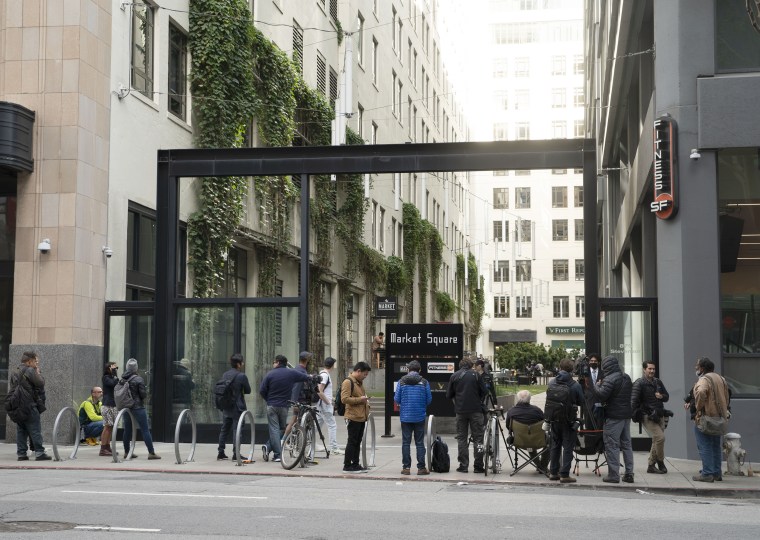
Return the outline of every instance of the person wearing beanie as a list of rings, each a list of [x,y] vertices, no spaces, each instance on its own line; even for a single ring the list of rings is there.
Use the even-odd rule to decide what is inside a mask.
[[[145,383],[143,379],[138,373],[138,363],[136,359],[131,358],[126,362],[125,372],[122,378],[130,385],[130,391],[134,401],[131,411],[142,432],[143,439],[149,453],[148,458],[150,460],[162,459],[155,451],[151,434],[148,423],[147,411],[144,406],[144,401],[147,397],[147,392]],[[124,421],[123,442],[125,454],[129,454],[132,430],[132,423],[130,415],[126,415]],[[133,453],[132,458],[139,457]]]

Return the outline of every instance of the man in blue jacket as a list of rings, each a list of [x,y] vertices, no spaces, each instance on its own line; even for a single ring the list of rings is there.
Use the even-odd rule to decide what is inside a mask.
[[[418,475],[428,475],[429,472],[425,464],[425,456],[426,452],[423,440],[424,434],[424,424],[427,406],[432,402],[432,393],[428,382],[420,374],[421,366],[418,361],[413,360],[407,364],[408,372],[398,383],[393,400],[399,405],[402,434],[402,475],[410,475],[411,459],[410,447],[411,439],[413,432],[416,446]]]

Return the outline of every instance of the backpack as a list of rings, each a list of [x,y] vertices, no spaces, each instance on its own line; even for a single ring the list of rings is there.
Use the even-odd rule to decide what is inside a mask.
[[[341,386],[337,394],[334,403],[334,414],[336,415],[343,416],[345,413],[345,403],[343,403],[341,398],[342,388],[342,382]],[[350,394],[352,394],[354,387],[354,382],[349,377],[344,380],[349,380],[351,384],[351,389]]]
[[[235,400],[232,382],[237,378],[237,373],[231,378],[227,378],[223,376],[220,380],[215,383],[214,390],[214,402],[217,409],[223,411],[232,409],[235,405]]]
[[[117,410],[130,409],[134,407],[136,402],[132,394],[130,382],[125,379],[121,378],[118,382],[114,389],[114,397]]]
[[[573,400],[571,390],[569,385],[562,383],[556,382],[548,387],[546,394],[546,399],[544,413],[544,419],[548,422],[563,422],[568,423],[574,420]]]
[[[22,378],[26,376],[23,371],[20,376],[17,384],[13,391],[8,393],[5,398],[4,406],[8,415],[13,422],[19,424],[26,422],[31,414],[31,409],[34,399],[29,393],[27,389],[22,384]]]
[[[433,472],[446,473],[450,471],[450,459],[448,451],[448,446],[438,435],[433,442],[431,448],[431,469]]]

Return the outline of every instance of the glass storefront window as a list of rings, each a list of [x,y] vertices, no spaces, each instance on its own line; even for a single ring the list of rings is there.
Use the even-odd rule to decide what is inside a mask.
[[[138,362],[139,375],[144,379],[148,393],[147,399],[144,403],[149,416],[152,411],[151,402],[153,398],[152,385],[154,364],[153,359],[153,316],[146,314],[137,314],[115,315],[111,314],[109,318],[109,333],[107,357],[106,361],[116,363],[119,368],[119,376],[123,375],[127,360],[134,357]]]
[[[756,31],[752,26],[747,10],[748,3],[743,0],[722,0],[715,2],[716,16],[715,62],[717,72],[743,72],[760,70],[760,40]]]
[[[723,373],[734,395],[760,395],[760,306],[760,175],[758,149],[723,149],[718,156],[719,207],[721,264],[721,300],[722,346],[724,357]]]

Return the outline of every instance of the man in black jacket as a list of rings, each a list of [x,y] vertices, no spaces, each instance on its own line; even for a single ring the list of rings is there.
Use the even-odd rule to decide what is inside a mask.
[[[664,444],[665,440],[664,427],[665,416],[664,403],[668,401],[669,395],[664,385],[655,375],[655,363],[647,361],[643,361],[643,377],[637,379],[633,385],[631,406],[634,413],[634,421],[640,416],[640,420],[643,426],[652,438],[652,443],[648,463],[647,473],[664,474],[668,472],[664,462]]]
[[[45,387],[45,381],[41,374],[39,366],[39,358],[35,352],[23,352],[21,363],[11,375],[8,396],[9,400],[17,396],[16,407],[12,410],[7,409],[9,416],[17,425],[17,461],[29,461],[27,453],[28,449],[27,441],[31,440],[36,461],[43,461],[52,459],[44,451],[40,420],[40,415],[45,409],[44,397]]]
[[[217,460],[223,460],[228,458],[225,452],[226,442],[232,431],[236,427],[243,412],[247,409],[244,396],[251,393],[251,387],[248,379],[244,371],[245,364],[243,356],[239,353],[235,353],[230,358],[230,366],[232,367],[223,374],[223,379],[231,381],[230,385],[232,390],[233,404],[231,407],[222,411],[222,425],[218,442],[218,453]],[[233,459],[237,459],[234,448],[233,449]]]
[[[129,385],[131,394],[135,404],[130,408],[134,417],[140,428],[143,438],[145,444],[149,454],[147,459],[152,460],[162,459],[155,451],[151,432],[149,426],[147,412],[143,403],[147,398],[147,391],[144,379],[138,373],[138,363],[136,359],[131,358],[126,362],[125,372],[122,377]],[[123,442],[125,455],[128,455],[131,443],[132,427],[131,417],[127,414],[124,419]],[[139,457],[133,453],[131,457],[134,458]]]
[[[605,417],[603,434],[606,458],[608,465],[608,474],[602,481],[610,483],[620,483],[620,453],[622,449],[624,459],[625,473],[622,478],[624,482],[633,483],[633,457],[630,432],[632,383],[630,377],[621,370],[617,358],[609,355],[602,361],[602,368],[605,378],[592,388],[596,397],[605,407]]]
[[[458,472],[468,472],[469,460],[469,435],[471,434],[474,446],[474,473],[484,473],[483,456],[483,449],[484,421],[482,403],[486,393],[486,389],[479,375],[472,368],[472,362],[464,358],[459,365],[460,369],[452,375],[447,391],[447,399],[453,399],[455,407],[458,448]]]

